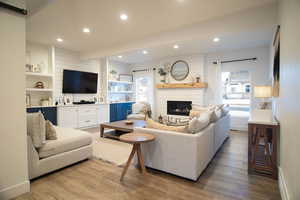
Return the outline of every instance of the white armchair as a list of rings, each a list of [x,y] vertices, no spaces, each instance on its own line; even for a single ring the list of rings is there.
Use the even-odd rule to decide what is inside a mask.
[[[147,116],[150,117],[151,113],[151,107],[149,103],[145,102],[138,102],[132,105],[132,114],[130,114],[126,117],[128,118],[126,119],[145,120]]]

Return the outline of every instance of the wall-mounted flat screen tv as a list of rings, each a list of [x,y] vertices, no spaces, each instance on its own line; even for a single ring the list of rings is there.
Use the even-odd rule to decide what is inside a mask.
[[[63,73],[63,91],[61,91],[65,94],[67,93],[78,94],[90,94],[97,93],[98,75],[97,73],[84,72],[71,70],[64,70]]]

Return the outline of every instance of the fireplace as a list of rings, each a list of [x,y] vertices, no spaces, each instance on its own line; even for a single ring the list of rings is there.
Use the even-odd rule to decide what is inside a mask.
[[[167,114],[170,115],[176,115],[189,116],[190,111],[192,107],[192,101],[167,101]]]

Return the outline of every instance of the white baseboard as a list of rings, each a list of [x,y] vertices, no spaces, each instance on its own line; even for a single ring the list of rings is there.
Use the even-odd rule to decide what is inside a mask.
[[[278,168],[279,172],[279,187],[282,200],[290,200],[290,198],[287,187],[284,176],[282,169],[280,167]]]
[[[13,198],[28,192],[30,191],[30,183],[28,180],[21,183],[5,188],[0,191],[0,198],[1,200],[5,200]]]

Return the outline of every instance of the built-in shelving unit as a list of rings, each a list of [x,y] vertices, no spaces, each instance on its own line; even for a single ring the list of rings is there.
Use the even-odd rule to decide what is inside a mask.
[[[124,84],[133,84],[133,82],[121,81],[110,80],[107,82],[111,83]]]
[[[125,93],[130,94],[134,92],[132,91],[109,91],[109,93],[114,94],[127,94]]]
[[[53,59],[54,55],[53,51],[53,47],[34,43],[26,42],[26,65],[33,66],[30,68],[26,67],[26,74],[25,72],[26,79],[26,97],[27,107],[32,107],[41,106],[43,101],[48,100],[50,106],[53,105],[54,78],[54,66]],[[36,88],[37,82],[42,82],[45,88]]]
[[[108,80],[108,92],[109,102],[119,102],[117,101],[124,102],[128,102],[133,100],[133,82],[125,81],[112,80]]]

